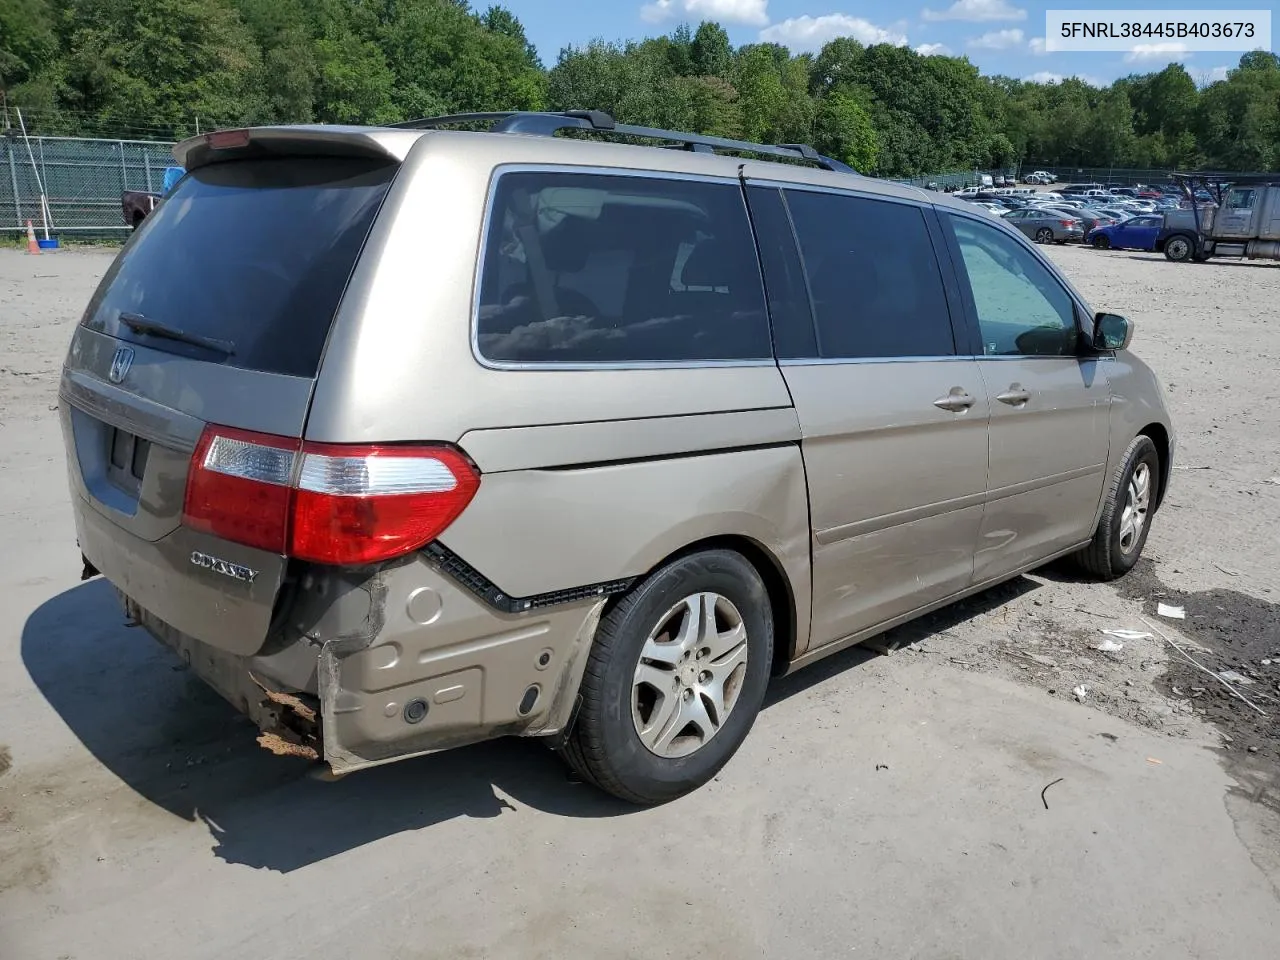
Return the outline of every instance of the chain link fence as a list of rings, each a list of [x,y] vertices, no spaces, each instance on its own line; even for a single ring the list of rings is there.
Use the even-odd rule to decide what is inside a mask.
[[[42,237],[46,218],[40,202],[42,183],[47,201],[49,234],[87,237],[119,235],[130,229],[123,219],[121,197],[127,191],[160,192],[165,168],[174,164],[170,143],[127,140],[109,140],[32,136],[28,142],[19,135],[0,136],[0,235],[25,231],[29,219]]]

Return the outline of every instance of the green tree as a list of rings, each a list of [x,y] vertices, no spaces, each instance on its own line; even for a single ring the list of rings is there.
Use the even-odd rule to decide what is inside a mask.
[[[523,48],[527,65],[535,69],[541,70],[542,66],[535,47],[528,41],[524,27],[514,14],[505,7],[495,5],[490,7],[481,18],[482,24],[493,33],[511,38]]]
[[[865,47],[853,37],[838,37],[824,45],[814,62],[811,77],[811,89],[815,95],[822,95],[834,90],[851,87],[859,83],[861,78],[859,71]]]
[[[59,97],[64,105],[82,115],[96,118],[86,125],[105,132],[142,123],[168,132],[175,137],[193,133],[197,117],[207,127],[250,121],[263,116],[265,105],[254,82],[261,77],[261,57],[257,45],[233,8],[219,0],[74,0],[65,12],[69,48],[61,64]]]
[[[735,58],[732,81],[739,94],[742,111],[742,129],[746,139],[762,143],[806,142],[811,139],[815,105],[807,90],[810,61],[805,57],[792,58],[786,48],[775,44],[755,44],[740,48]]]
[[[538,110],[545,106],[544,78],[540,70],[529,62],[527,44],[510,34],[491,31],[462,4],[444,0],[398,0],[389,7],[377,39],[395,78],[392,99],[398,112],[406,117],[479,110]]]
[[[58,51],[57,37],[54,31],[52,12],[47,0],[0,0],[0,89],[5,90],[24,83],[49,66]]]
[[[814,132],[815,146],[822,153],[844,162],[862,172],[874,170],[878,161],[879,143],[870,115],[856,99],[843,93],[836,93],[823,99],[818,107]]]
[[[690,56],[693,70],[695,74],[706,77],[729,78],[733,60],[732,48],[726,31],[718,23],[704,22],[699,25],[691,43]]]

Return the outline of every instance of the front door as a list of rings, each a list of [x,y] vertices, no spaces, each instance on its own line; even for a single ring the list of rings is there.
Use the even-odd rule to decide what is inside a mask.
[[[1213,233],[1215,238],[1234,239],[1248,239],[1257,235],[1254,229],[1254,218],[1259,192],[1257,188],[1235,187],[1229,191],[1222,206],[1215,215]]]
[[[1103,486],[1108,453],[1110,392],[1103,359],[1083,353],[1075,303],[1067,289],[1027,246],[1000,229],[965,216],[950,216],[949,220],[958,252],[962,290],[972,313],[974,330],[980,338],[980,369],[991,403],[987,500],[975,562],[974,581],[984,582],[1004,576],[1090,538]]]
[[[970,582],[986,482],[988,403],[976,358],[960,356],[936,246],[944,243],[933,209],[909,202],[852,194],[752,186],[749,192],[774,317],[777,354],[799,418],[810,499],[813,569],[812,648],[850,636],[963,590]],[[802,302],[797,311],[779,303],[787,260]],[[795,256],[792,223],[802,259]]]
[[[1119,241],[1114,245],[1123,247],[1144,250],[1152,250],[1163,221],[1161,217],[1153,216],[1133,217],[1119,226],[1116,231]]]

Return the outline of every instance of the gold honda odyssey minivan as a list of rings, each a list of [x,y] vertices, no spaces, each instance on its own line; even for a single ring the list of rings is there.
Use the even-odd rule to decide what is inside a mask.
[[[439,117],[392,128],[305,126],[222,131],[182,142],[174,153],[188,173],[126,244],[88,305],[64,365],[60,405],[84,576],[105,575],[129,613],[261,728],[264,747],[325,762],[337,773],[505,735],[545,738],[589,782],[637,804],[665,802],[708,782],[744,742],[772,678],[1066,554],[1102,580],[1123,575],[1137,560],[1169,477],[1175,439],[1157,379],[1129,350],[1129,321],[1092,310],[1051,264],[1015,230],[944,196],[863,176],[803,145],[770,146],[619,125],[604,113]]]

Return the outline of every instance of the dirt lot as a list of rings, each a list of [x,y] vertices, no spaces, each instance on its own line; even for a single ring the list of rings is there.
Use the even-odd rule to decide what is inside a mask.
[[[1139,570],[1116,586],[1089,584],[1057,566],[957,605],[883,638],[889,657],[853,650],[779,683],[743,752],[707,790],[657,811],[632,812],[575,783],[535,744],[504,742],[391,766],[329,785],[258,749],[246,724],[140,631],[127,630],[100,580],[81,585],[56,426],[56,373],[72,327],[110,255],[69,251],[35,258],[0,249],[0,514],[8,547],[0,563],[0,957],[28,958],[257,957],[771,957],[855,955],[936,958],[1267,957],[1280,937],[1280,578],[1280,313],[1280,264],[1173,265],[1154,255],[1055,247],[1051,252],[1093,303],[1137,320],[1136,350],[1155,366],[1169,393],[1179,441],[1177,472]],[[1248,682],[1235,685],[1265,718],[1174,649],[1213,671],[1233,669]],[[1106,628],[1150,634],[1103,653]],[[1185,621],[1158,616],[1157,603],[1183,606]]]

